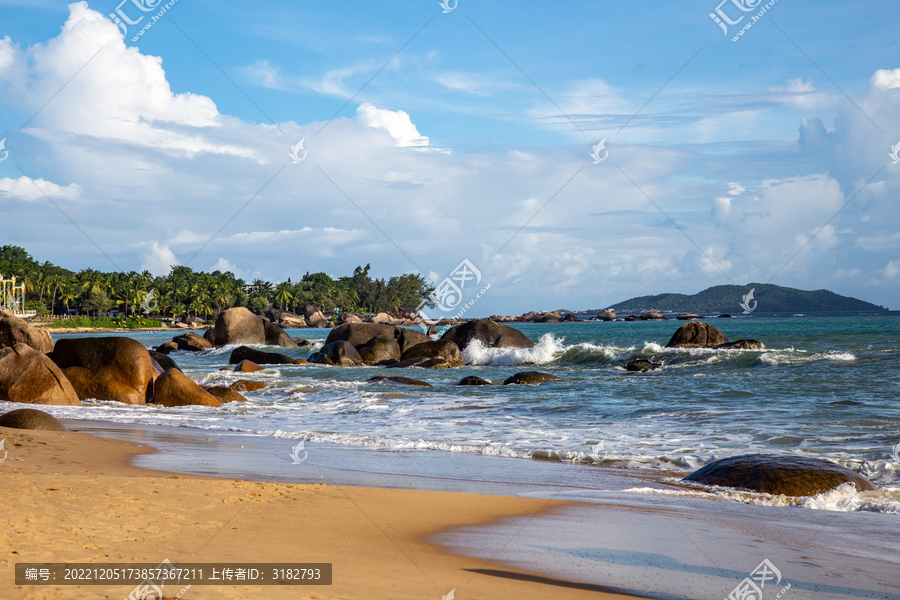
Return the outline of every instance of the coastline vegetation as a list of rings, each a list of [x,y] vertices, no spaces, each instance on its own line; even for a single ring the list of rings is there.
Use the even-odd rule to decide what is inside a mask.
[[[243,306],[258,312],[275,308],[294,311],[310,303],[327,314],[339,309],[346,312],[371,313],[396,311],[401,307],[416,306],[433,291],[433,287],[423,276],[409,273],[384,279],[370,277],[370,265],[356,267],[351,275],[335,279],[324,273],[307,273],[298,281],[270,282],[258,279],[248,282],[229,272],[202,272],[183,266],[173,266],[167,275],[158,277],[148,272],[103,272],[91,269],[74,272],[48,262],[38,263],[23,247],[8,245],[0,247],[0,272],[6,277],[14,276],[26,285],[25,309],[37,312],[39,316],[68,316],[51,327],[102,327],[131,328],[160,326],[157,321],[145,318],[155,316],[168,318],[212,320],[219,312],[232,307]]]

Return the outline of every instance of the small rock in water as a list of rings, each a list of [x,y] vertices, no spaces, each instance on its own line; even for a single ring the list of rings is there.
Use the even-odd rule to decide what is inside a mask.
[[[540,383],[548,381],[562,381],[563,379],[554,375],[535,371],[527,372],[518,373],[506,379],[503,385],[524,384],[529,384]]]
[[[428,387],[433,387],[429,383],[422,381],[400,376],[395,377],[375,376],[368,380],[369,382],[382,381],[389,381],[400,384],[409,385]]]
[[[645,359],[638,359],[628,363],[626,366],[626,370],[633,372],[644,372],[652,370],[659,368],[662,364],[654,363]]]
[[[492,385],[492,382],[475,376],[469,376],[462,379],[457,385]]]
[[[763,343],[752,339],[742,339],[717,345],[712,348],[715,349],[734,349],[739,350],[762,349],[766,348]]]

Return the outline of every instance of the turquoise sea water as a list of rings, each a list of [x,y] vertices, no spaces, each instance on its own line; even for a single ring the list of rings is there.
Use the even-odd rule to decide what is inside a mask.
[[[117,403],[89,401],[84,407],[48,407],[54,415],[129,423],[165,424],[377,449],[425,449],[524,458],[542,455],[561,460],[623,468],[650,468],[672,473],[693,470],[717,458],[743,453],[766,452],[830,458],[865,474],[884,489],[900,491],[900,460],[891,453],[900,441],[900,312],[876,314],[755,315],[709,320],[732,340],[748,337],[764,342],[766,350],[665,349],[665,344],[682,321],[514,324],[537,344],[532,350],[467,348],[464,354],[471,366],[439,370],[385,370],[379,367],[277,366],[251,375],[218,370],[227,365],[231,347],[199,353],[176,352],[171,355],[190,377],[202,384],[228,384],[240,378],[266,380],[268,388],[246,394],[250,401],[217,407],[170,408],[125,406]],[[506,377],[525,370],[541,370],[568,380],[525,386],[500,386]],[[289,330],[290,335],[314,340],[313,346],[285,352],[301,358],[322,343],[329,330]],[[432,389],[365,380],[378,374],[402,375],[428,381]],[[639,356],[663,364],[661,369],[645,375],[626,374],[625,363]],[[148,347],[170,340],[173,332],[130,333]],[[491,380],[498,385],[473,387],[454,385],[468,374]]]

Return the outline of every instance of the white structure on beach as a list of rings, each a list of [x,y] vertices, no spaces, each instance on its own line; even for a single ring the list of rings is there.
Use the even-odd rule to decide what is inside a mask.
[[[9,312],[16,316],[23,318],[36,315],[36,311],[25,311],[25,283],[17,284],[17,279],[14,275],[11,279],[4,279],[4,276],[0,272],[0,310]]]

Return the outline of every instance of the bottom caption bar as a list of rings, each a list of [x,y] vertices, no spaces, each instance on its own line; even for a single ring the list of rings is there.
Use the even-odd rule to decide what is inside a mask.
[[[158,590],[165,586],[242,584],[257,585],[332,585],[332,563],[184,563],[174,564],[167,559],[158,564],[148,563],[17,563],[15,567],[15,585],[128,585],[132,584]]]

